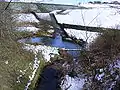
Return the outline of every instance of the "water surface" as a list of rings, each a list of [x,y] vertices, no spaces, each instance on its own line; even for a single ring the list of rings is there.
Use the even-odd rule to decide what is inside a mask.
[[[77,44],[72,42],[73,41],[66,41],[61,39],[63,38],[59,35],[54,38],[49,37],[45,36],[41,37],[32,37],[21,39],[18,41],[21,42],[29,44],[37,44],[35,43],[40,44],[42,44],[43,45],[55,47],[60,48],[64,48],[69,50],[68,53],[70,53],[72,56],[77,57],[79,56],[80,52],[81,51],[74,51],[70,49],[81,49],[81,46]]]

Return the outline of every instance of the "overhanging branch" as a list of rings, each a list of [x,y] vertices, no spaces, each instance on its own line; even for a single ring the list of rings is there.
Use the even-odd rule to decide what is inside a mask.
[[[9,2],[8,3],[4,10],[8,10],[7,9],[12,1],[13,0],[9,0],[11,1]]]

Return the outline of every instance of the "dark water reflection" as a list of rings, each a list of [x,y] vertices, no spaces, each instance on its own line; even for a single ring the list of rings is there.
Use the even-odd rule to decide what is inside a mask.
[[[53,68],[45,68],[42,74],[41,75],[41,79],[36,90],[57,90],[61,88],[59,86],[60,84],[59,80],[60,76],[59,78],[60,73],[61,72]]]

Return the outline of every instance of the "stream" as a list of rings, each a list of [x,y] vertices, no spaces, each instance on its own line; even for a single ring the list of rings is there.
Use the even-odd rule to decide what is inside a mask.
[[[74,58],[77,58],[80,54],[81,46],[77,44],[72,42],[73,41],[62,40],[62,37],[59,35],[54,38],[49,37],[45,36],[37,37],[32,37],[24,38],[17,41],[20,42],[28,44],[40,44],[44,45],[49,46],[60,48],[64,48],[68,50],[69,52],[67,53],[71,54]]]
[[[73,56],[72,57],[77,59],[78,58],[80,54],[81,46],[71,41],[67,40],[62,40],[62,36],[58,35],[55,38],[47,37],[48,36],[34,37],[35,36],[31,37],[25,38],[18,40],[18,42],[23,43],[30,44],[34,44],[32,45],[36,44],[36,45],[38,44],[43,45],[50,46],[54,47],[67,49],[69,54]],[[40,76],[41,76],[41,78],[38,83],[37,90],[58,90],[60,87],[60,80],[59,82],[60,77],[61,76],[59,76],[61,72],[53,68],[49,67],[50,68],[45,68]],[[81,86],[84,84],[80,85],[78,84],[81,83],[80,79],[78,78],[79,79],[75,78],[75,79],[68,76],[68,75],[64,77],[67,78],[65,79],[71,83],[67,84],[66,83],[68,82],[65,82],[66,85],[63,85],[61,86],[63,90],[65,90],[63,89],[70,87],[67,85],[71,84],[74,84],[76,88],[77,85],[79,89],[83,87]],[[82,78],[82,83],[84,83],[84,81]],[[73,89],[73,86],[72,87]]]
[[[93,79],[91,78],[95,78],[95,80],[96,80],[100,83],[104,81],[105,76],[109,76],[107,77],[111,78],[112,74],[114,76],[116,81],[109,81],[111,80],[109,79],[104,82],[108,84],[108,86],[103,87],[108,89],[105,90],[112,90],[109,88],[113,88],[113,87],[117,82],[120,78],[118,73],[115,73],[116,71],[115,67],[120,68],[119,59],[116,63],[115,61],[114,64],[109,64],[111,65],[107,67],[103,69],[104,68],[94,69],[98,71],[97,72],[93,77],[93,75],[85,77],[83,74],[79,75],[79,77],[71,77],[68,75],[65,76],[65,81],[60,82],[59,80],[60,78],[60,76],[59,76],[61,72],[53,68],[49,67],[43,69],[42,74],[40,74],[41,78],[40,79],[36,90],[59,90],[59,88],[62,88],[62,90],[84,90],[82,89],[86,87],[87,88],[85,89],[90,88],[90,82],[92,85]],[[62,37],[58,35],[54,38],[49,37],[45,36],[39,37],[31,37],[25,38],[18,40],[18,42],[23,43],[29,44],[44,45],[48,47],[50,46],[60,48],[64,48],[68,50],[68,53],[72,55],[74,57],[72,58],[77,58],[80,54],[80,50],[82,49],[79,45],[74,43],[70,41],[68,41],[62,40]],[[106,70],[111,73],[109,74],[111,75],[107,75],[104,70]],[[77,51],[73,51],[70,49],[80,49]],[[63,86],[62,84],[61,86],[62,82],[64,82]],[[76,63],[76,67],[78,67],[77,65]],[[116,89],[115,89],[113,90],[118,90]],[[112,69],[111,67],[112,65]],[[79,68],[81,68],[80,66]],[[26,88],[25,90],[27,90]]]

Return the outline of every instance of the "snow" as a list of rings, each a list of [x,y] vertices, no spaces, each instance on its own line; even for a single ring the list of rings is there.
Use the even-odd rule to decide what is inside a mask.
[[[86,43],[92,43],[94,40],[98,35],[98,33],[96,32],[85,31],[81,30],[69,29],[65,29],[65,30],[70,36],[74,36],[78,39],[83,39],[83,40],[88,42]]]
[[[117,9],[120,9],[120,5],[114,4],[109,4],[109,6]]]
[[[54,13],[56,18],[58,22],[62,24],[63,23],[77,25],[79,25],[93,27],[100,27],[107,28],[120,29],[120,19],[117,18],[120,18],[120,10],[117,8],[120,7],[120,6],[114,6],[114,8],[107,7],[105,6],[104,8],[104,5],[101,5],[101,7],[95,6],[97,8],[87,9],[70,9],[63,12],[64,13],[69,11],[69,13],[66,13],[65,15],[55,14],[60,11],[58,10],[57,10],[50,12],[51,13]],[[18,16],[17,20],[20,22],[39,22],[35,17],[34,15],[30,14],[18,14]],[[50,17],[49,13],[41,13],[37,13],[37,15],[38,15],[40,19],[48,21],[51,21],[51,17]]]
[[[61,11],[63,10],[56,10],[49,12],[52,13],[56,14]]]
[[[19,22],[38,22],[36,23],[40,22],[35,18],[35,16],[31,14],[25,14],[21,13],[23,14],[19,14],[15,15],[17,16],[16,20]]]
[[[8,61],[5,61],[5,64],[8,64]]]
[[[21,71],[23,70],[19,70],[19,71],[21,74],[17,77],[17,81],[15,82],[20,83],[21,82],[21,78],[25,75],[26,71],[27,70]]]
[[[117,18],[120,18],[120,10],[116,8],[94,8],[92,9],[80,9],[70,10],[72,11],[68,13],[70,14],[62,15],[55,15],[59,23],[64,23],[68,24],[79,25],[93,27],[100,27],[109,28],[120,29],[120,19]]]
[[[97,80],[100,80],[98,81],[102,80],[105,75],[105,73],[100,73],[102,74],[96,75]]]
[[[39,20],[37,20],[33,14],[27,14],[21,13],[23,14],[19,14],[15,15],[18,17],[15,19],[19,21],[17,22],[37,22],[38,24]],[[40,19],[48,21],[52,21],[51,20],[49,13],[36,13]]]
[[[115,63],[114,69],[115,68],[119,68],[120,70],[120,60],[117,60]]]
[[[47,62],[50,61],[51,55],[50,56],[51,52],[53,54],[58,54],[58,48],[54,47],[46,46],[39,45],[35,46],[34,45],[26,44],[24,42],[24,46],[23,49],[33,52],[35,55],[35,57],[32,70],[33,70],[31,77],[30,75],[29,78],[27,85],[26,85],[24,90],[28,90],[28,88],[30,85],[32,80],[34,79],[35,75],[36,72],[39,66],[40,62],[40,61],[37,57],[38,53],[41,52],[44,58]],[[21,82],[20,81],[20,77],[22,77],[20,74],[17,79],[17,83]],[[23,42],[17,41],[21,43]]]
[[[23,31],[31,32],[35,33],[39,30],[41,29],[31,26],[26,26],[28,27],[23,26],[22,27],[18,27],[17,30],[22,32]]]
[[[30,85],[32,80],[34,79],[35,75],[36,72],[39,66],[40,60],[38,60],[37,55],[38,54],[35,54],[35,58],[33,66],[33,69],[32,76],[29,76],[29,80],[24,90],[28,90],[29,85]]]
[[[23,48],[32,52],[35,54],[35,57],[33,65],[33,71],[31,76],[29,76],[29,80],[24,90],[28,90],[28,88],[30,85],[32,80],[34,79],[35,75],[36,72],[39,66],[40,61],[37,57],[37,54],[40,52],[42,52],[42,54],[44,58],[47,62],[50,60],[51,56],[50,55],[51,53],[56,54],[58,54],[58,48],[47,46],[38,45],[36,46],[28,44],[25,44],[25,46]]]
[[[81,7],[82,5],[82,7],[91,8],[110,8],[110,6],[116,6],[120,7],[120,5],[116,4],[96,4],[86,3],[82,3],[79,5],[77,5]]]
[[[54,47],[47,46],[43,45],[45,46],[40,45],[34,46],[35,45],[26,44],[25,45],[24,49],[29,50],[35,53],[36,54],[41,51],[43,55],[45,60],[48,61],[50,60],[50,55],[51,53],[56,54],[58,54],[58,48]]]
[[[109,65],[109,69],[111,72],[112,75],[114,72],[112,69],[116,68],[120,69],[120,59],[117,60],[113,62],[113,63]]]
[[[83,3],[77,6],[79,6],[89,8],[108,8],[109,7],[108,4],[93,4],[87,3]]]
[[[85,79],[81,78],[76,78],[78,77],[73,78],[68,76],[67,74],[65,77],[65,79],[64,83],[65,84],[61,85],[62,90],[78,90],[82,90],[83,86],[85,83]],[[67,89],[67,88],[68,88],[69,89]]]
[[[111,2],[116,1],[120,2],[120,0],[100,0],[103,2]]]

